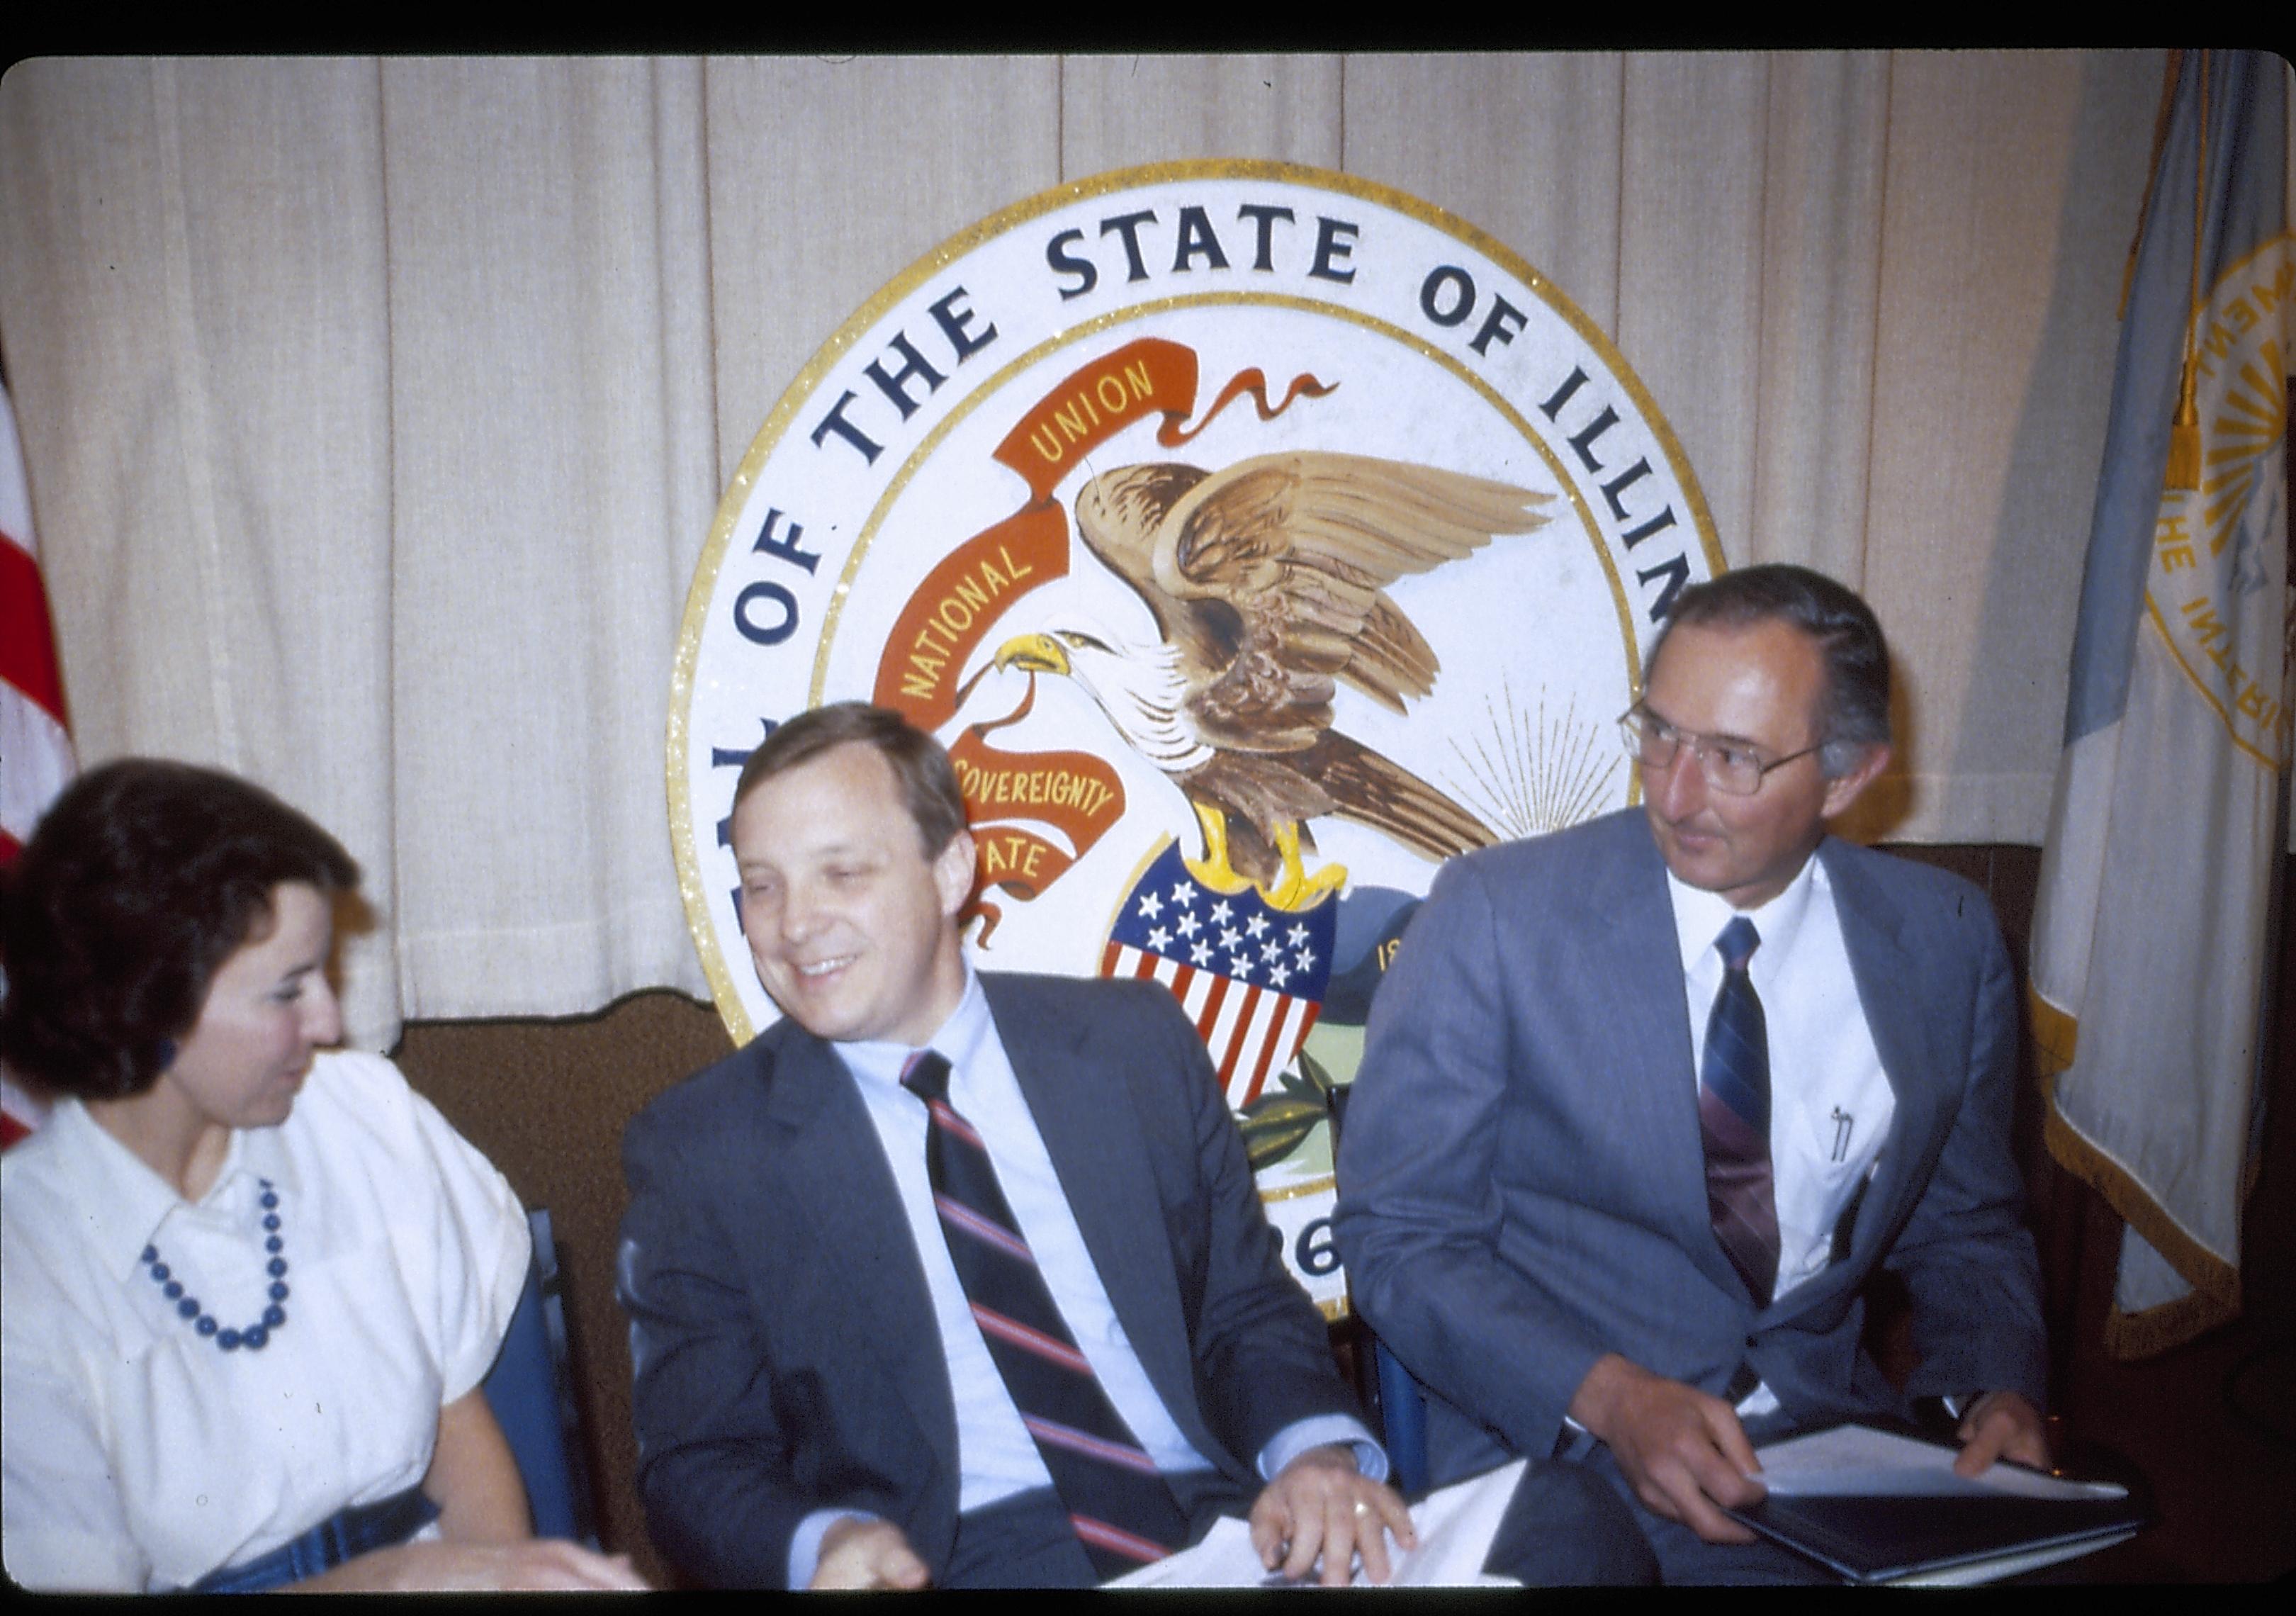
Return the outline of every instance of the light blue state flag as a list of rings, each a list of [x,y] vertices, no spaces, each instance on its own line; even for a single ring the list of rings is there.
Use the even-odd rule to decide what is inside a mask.
[[[2290,68],[2260,53],[2184,52],[2174,62],[2174,103],[2151,184],[2126,308],[2075,641],[2065,737],[2042,865],[2030,956],[2034,1025],[2049,1095],[2046,1136],[2058,1163],[2096,1186],[2127,1223],[2105,1344],[2121,1358],[2161,1351],[2240,1312],[2240,1215],[2251,1177],[2280,780],[2290,761],[2287,415],[2296,312],[2296,245],[2290,237]],[[2179,414],[2187,421],[2182,454],[2172,453]]]

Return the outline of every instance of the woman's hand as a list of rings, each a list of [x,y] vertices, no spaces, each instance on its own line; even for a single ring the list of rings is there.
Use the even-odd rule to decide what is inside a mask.
[[[510,1448],[480,1390],[475,1390],[441,1408],[432,1462],[422,1485],[440,1508],[439,1540],[406,1543],[363,1555],[316,1578],[292,1586],[299,1591],[644,1590],[646,1587],[625,1555],[604,1556],[566,1539],[534,1539],[524,1489]]]
[[[638,1577],[627,1555],[601,1555],[567,1539],[531,1539],[492,1545],[439,1541],[407,1543],[368,1554],[283,1592],[370,1592],[645,1590],[648,1585]]]

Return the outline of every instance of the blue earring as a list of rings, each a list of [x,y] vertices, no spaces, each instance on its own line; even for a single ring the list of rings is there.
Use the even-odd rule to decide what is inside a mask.
[[[172,1038],[163,1038],[159,1040],[155,1049],[158,1070],[164,1072],[172,1066],[177,1054],[177,1045]]]

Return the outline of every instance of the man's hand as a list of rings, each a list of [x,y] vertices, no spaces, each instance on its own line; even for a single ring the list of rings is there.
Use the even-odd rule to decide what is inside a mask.
[[[1964,1447],[1952,1466],[1957,1474],[1972,1478],[1981,1473],[1998,1458],[2005,1457],[2046,1471],[2051,1464],[2042,1417],[2030,1402],[2014,1391],[1997,1390],[1981,1397],[1965,1412],[1956,1433]]]
[[[1299,1455],[1264,1489],[1249,1514],[1251,1538],[1264,1565],[1294,1581],[1305,1581],[1321,1561],[1320,1582],[1330,1587],[1349,1584],[1355,1558],[1360,1553],[1366,1575],[1374,1583],[1385,1583],[1392,1573],[1384,1534],[1390,1530],[1402,1548],[1415,1547],[1415,1535],[1406,1506],[1396,1490],[1359,1473],[1350,1446],[1337,1444],[1310,1448]]]
[[[1764,1497],[1758,1462],[1730,1404],[1686,1384],[1660,1376],[1613,1353],[1596,1361],[1571,1400],[1570,1416],[1609,1446],[1621,1471],[1644,1505],[1662,1517],[1681,1522],[1711,1543],[1753,1542],[1756,1534],[1723,1513],[1724,1507],[1748,1507]]]
[[[898,1527],[884,1520],[849,1517],[832,1523],[823,1534],[815,1572],[808,1586],[814,1589],[922,1589],[929,1583],[929,1570],[914,1553]]]

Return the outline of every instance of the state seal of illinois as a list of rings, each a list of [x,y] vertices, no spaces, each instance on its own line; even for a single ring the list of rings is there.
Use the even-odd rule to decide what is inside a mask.
[[[1646,392],[1606,338],[1552,283],[1496,242],[1431,206],[1356,177],[1271,163],[1177,162],[1095,176],[1017,203],[936,248],[879,292],[822,347],[763,423],[723,499],[693,584],[678,651],[668,738],[670,826],[689,922],[719,1010],[737,1044],[777,1016],[748,961],[727,827],[739,765],[780,720],[817,704],[857,697],[898,709],[950,751],[979,851],[964,933],[977,967],[1148,978],[1168,988],[1203,1037],[1293,1271],[1330,1316],[1344,1309],[1344,1280],[1328,1241],[1333,1101],[1354,1074],[1372,992],[1440,863],[1457,853],[1562,827],[1634,800],[1614,719],[1636,699],[1643,653],[1677,590],[1719,570],[1712,524],[1690,466]]]

